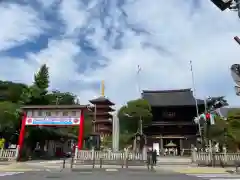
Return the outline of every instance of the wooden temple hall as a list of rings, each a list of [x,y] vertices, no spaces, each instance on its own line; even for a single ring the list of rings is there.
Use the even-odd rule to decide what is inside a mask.
[[[142,91],[142,98],[148,101],[151,106],[152,110],[153,118],[151,124],[143,128],[143,132],[147,137],[147,145],[152,148],[157,150],[157,152],[163,154],[167,154],[180,155],[186,153],[191,149],[191,144],[196,145],[197,139],[199,134],[198,127],[194,122],[194,117],[196,117],[196,101],[191,90],[192,89],[182,89],[178,90],[151,91]],[[200,113],[204,111],[204,100],[199,100],[198,98],[197,102]]]

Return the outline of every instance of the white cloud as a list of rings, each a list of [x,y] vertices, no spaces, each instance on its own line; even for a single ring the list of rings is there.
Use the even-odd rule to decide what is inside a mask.
[[[0,19],[1,24],[0,33],[0,51],[8,49],[13,47],[17,45],[23,44],[27,41],[31,40],[35,37],[36,37],[43,32],[43,29],[45,25],[42,21],[38,19],[37,14],[34,10],[27,6],[22,6],[14,4],[11,4],[1,3],[0,10],[1,14]]]
[[[10,80],[22,80],[29,83],[33,73],[41,63],[47,63],[50,68],[51,80],[53,88],[60,88],[69,91],[73,91],[78,94],[82,103],[87,103],[87,101],[97,95],[96,90],[81,88],[82,84],[99,82],[104,79],[106,83],[106,95],[119,105],[124,103],[128,100],[139,96],[137,89],[137,83],[138,81],[142,89],[153,89],[160,90],[165,89],[188,88],[192,87],[189,61],[192,60],[193,64],[197,91],[197,96],[204,97],[210,95],[226,95],[231,104],[235,105],[239,104],[239,100],[235,95],[229,69],[232,63],[239,63],[238,55],[240,51],[240,47],[233,41],[233,37],[238,34],[240,27],[236,12],[222,12],[213,6],[210,1],[203,4],[200,8],[194,10],[187,1],[174,0],[162,1],[154,0],[150,2],[146,0],[137,0],[127,4],[122,8],[125,10],[127,23],[141,28],[149,33],[143,34],[135,33],[125,24],[120,10],[116,8],[116,3],[112,0],[111,9],[106,25],[114,30],[113,36],[109,42],[104,39],[106,31],[96,15],[91,19],[94,8],[101,9],[100,5],[93,1],[90,3],[91,8],[84,7],[79,1],[74,0],[62,1],[59,13],[66,26],[66,30],[65,35],[69,37],[64,36],[49,40],[48,47],[37,53],[29,53],[27,57],[27,61],[19,60],[12,60],[7,63],[10,66],[19,66],[16,70],[7,69],[7,65],[0,66],[0,76]],[[106,67],[97,69],[89,69],[81,74],[77,72],[77,66],[86,60],[77,55],[82,51],[77,44],[79,29],[86,26],[95,28],[93,34],[86,36],[102,55],[108,59]],[[19,42],[32,37],[34,33],[27,34],[35,25],[30,27],[26,26],[24,33],[11,33],[7,36],[11,38],[6,38],[1,41],[5,46],[15,41]],[[113,49],[114,39],[119,32],[123,32],[122,49]],[[138,80],[136,73],[138,64],[143,67]],[[4,27],[5,32],[11,32],[15,30],[15,26],[7,28]],[[32,12],[27,15],[33,18],[35,13]],[[38,27],[35,32],[39,33],[42,28]],[[152,45],[150,47],[142,46],[144,44]],[[0,58],[0,63],[4,60]]]
[[[66,35],[70,36],[74,35],[76,38],[79,30],[79,28],[80,28],[84,26],[86,22],[88,14],[85,10],[84,12],[83,6],[81,3],[81,1],[75,0],[63,0],[61,4],[60,5],[60,15],[63,20],[64,20],[66,27]]]
[[[151,35],[135,35],[129,32],[123,40],[124,49],[116,51],[110,48],[105,50],[105,54],[111,61],[108,66],[104,69],[88,74],[88,79],[90,74],[94,77],[105,78],[107,81],[108,92],[113,99],[121,103],[136,95],[136,88],[133,87],[136,82],[136,66],[140,63],[142,70],[140,84],[143,89],[164,89],[185,88],[192,87],[189,61],[193,60],[198,95],[203,97],[209,95],[226,95],[234,105],[239,102],[233,91],[229,69],[232,63],[239,62],[237,55],[240,51],[239,46],[231,39],[238,34],[240,27],[235,13],[223,13],[218,10],[209,2],[204,4],[202,8],[196,11],[196,14],[191,15],[191,11],[190,6],[172,1],[165,2],[155,1],[150,2],[145,0],[139,0],[124,6],[128,17],[128,22],[136,25],[145,29]],[[150,44],[163,47],[168,51],[174,53],[169,58],[153,49],[144,49],[140,44],[147,41]],[[124,29],[124,33],[130,30]],[[101,49],[101,44],[97,47]],[[95,41],[94,37],[91,41]]]
[[[42,6],[46,9],[51,8],[51,7],[59,2],[59,0],[46,0],[48,1],[42,0],[38,0]]]

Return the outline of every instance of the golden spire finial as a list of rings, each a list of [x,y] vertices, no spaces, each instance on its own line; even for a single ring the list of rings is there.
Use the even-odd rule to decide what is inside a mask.
[[[101,96],[105,96],[105,87],[104,80],[102,80],[101,85]]]

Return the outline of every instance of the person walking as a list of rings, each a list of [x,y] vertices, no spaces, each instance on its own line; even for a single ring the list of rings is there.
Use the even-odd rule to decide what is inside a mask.
[[[147,166],[149,171],[150,168],[150,166],[152,170],[152,163],[153,165],[152,156],[152,152],[153,154],[152,148],[149,148],[147,152]]]
[[[157,153],[156,148],[152,153],[152,157],[153,165],[156,166],[157,158]]]

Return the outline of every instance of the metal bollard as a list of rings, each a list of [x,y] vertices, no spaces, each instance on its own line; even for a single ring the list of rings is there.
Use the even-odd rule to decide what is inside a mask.
[[[126,168],[128,168],[128,158],[126,158]]]
[[[74,155],[72,155],[71,159],[71,163],[70,168],[73,169],[74,157]]]
[[[100,158],[100,168],[102,168],[103,162],[103,158]]]
[[[63,159],[63,163],[62,168],[65,169],[66,160],[65,156]]]

